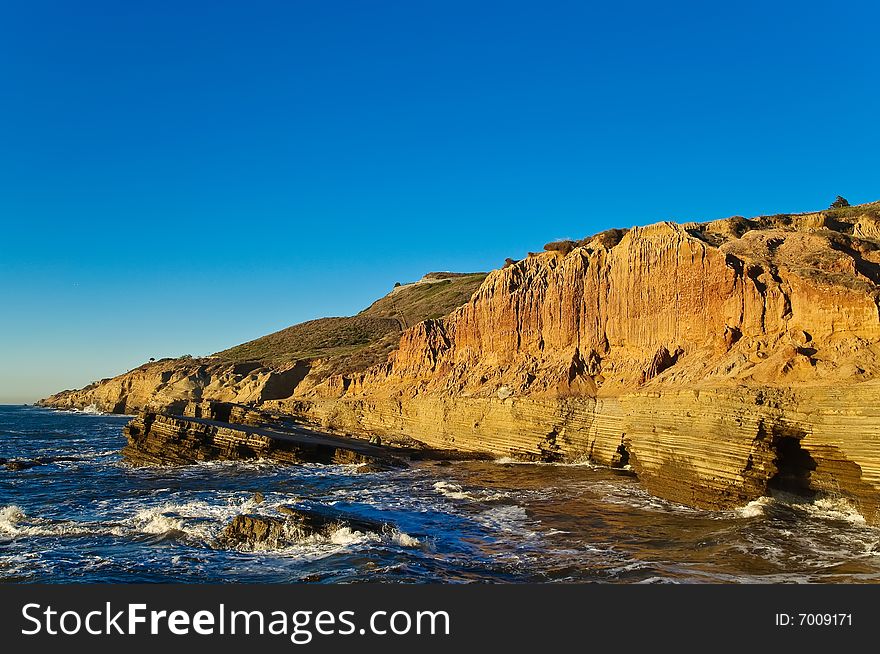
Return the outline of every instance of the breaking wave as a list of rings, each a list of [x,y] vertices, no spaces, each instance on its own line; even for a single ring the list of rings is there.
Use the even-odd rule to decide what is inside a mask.
[[[438,481],[433,484],[432,488],[438,493],[448,498],[458,500],[469,500],[483,502],[499,500],[509,498],[511,495],[507,492],[494,491],[490,489],[473,489],[466,492],[460,484],[444,481]]]
[[[776,496],[766,496],[760,497],[732,511],[737,517],[744,518],[770,517],[788,512],[798,514],[803,517],[829,521],[842,521],[857,526],[866,526],[867,522],[864,517],[852,503],[845,498],[839,497],[820,497],[810,502],[796,496],[781,493]]]
[[[588,462],[577,464],[531,463],[502,458],[496,462],[464,461],[443,468],[426,461],[384,475],[358,475],[358,465],[283,465],[272,461],[212,462],[189,466],[133,468],[120,462],[123,416],[0,407],[1,454],[8,459],[45,462],[30,472],[0,471],[0,581],[195,582],[384,581],[404,583],[492,581],[496,582],[601,581],[636,583],[707,582],[880,582],[880,529],[870,526],[853,506],[837,496],[812,501],[779,495],[763,498],[734,510],[716,512],[685,507],[650,495],[636,478]],[[280,516],[279,505],[330,508],[352,519],[328,525],[318,533],[292,529],[276,542],[249,548],[225,540],[225,529],[239,514]]]

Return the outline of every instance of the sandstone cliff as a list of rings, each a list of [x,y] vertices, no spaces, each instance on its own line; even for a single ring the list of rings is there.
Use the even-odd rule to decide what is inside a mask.
[[[385,360],[398,341],[404,328],[428,318],[445,315],[468,299],[484,278],[486,274],[429,273],[417,282],[399,286],[356,316],[344,318],[324,318],[299,324],[207,357],[195,359],[188,357],[150,362],[116,377],[95,382],[82,389],[63,391],[41,401],[40,405],[71,409],[92,407],[105,412],[133,414],[143,410],[158,410],[179,414],[189,402],[207,400],[257,405],[270,400],[290,397],[298,387],[302,392],[334,373],[358,371]]]
[[[835,211],[682,225],[665,222],[550,249],[492,273],[468,302],[444,319],[426,321],[407,330],[387,362],[357,374],[332,377],[306,392],[269,404],[309,416],[335,428],[386,434],[405,433],[433,445],[492,452],[496,455],[550,461],[589,459],[605,464],[630,463],[646,486],[657,494],[692,505],[718,507],[742,504],[775,489],[802,494],[833,493],[849,497],[870,521],[880,521],[880,377],[880,286],[880,204]]]
[[[135,404],[166,403],[168,384],[188,387],[194,374],[211,376],[196,385],[217,399],[258,404],[319,421],[327,427],[354,433],[415,437],[432,446],[542,461],[590,460],[607,465],[631,465],[649,491],[694,506],[730,507],[772,492],[839,494],[850,499],[870,522],[880,520],[880,203],[823,212],[683,224],[665,222],[626,231],[614,230],[577,242],[548,244],[547,250],[490,273],[467,302],[444,317],[433,317],[408,327],[386,361],[329,375],[333,366],[308,365],[307,380],[288,384],[298,373],[276,367],[246,372],[224,369],[171,370],[169,380],[151,391],[147,381]],[[116,379],[91,389],[48,399],[47,404],[75,406],[89,401],[119,410]],[[277,375],[274,390],[265,393],[262,375]]]

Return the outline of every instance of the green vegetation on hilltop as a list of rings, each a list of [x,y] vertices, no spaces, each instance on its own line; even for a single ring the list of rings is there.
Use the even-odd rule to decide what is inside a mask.
[[[391,293],[374,302],[371,306],[359,313],[357,317],[391,317],[401,320],[404,328],[409,327],[427,319],[435,319],[446,315],[456,308],[466,303],[470,297],[486,277],[486,273],[475,273],[454,275],[450,273],[429,273],[422,282],[398,287]]]
[[[462,274],[442,273],[431,273],[417,283],[399,286],[355,316],[324,318],[301,323],[217,353],[216,357],[235,362],[256,361],[268,364],[282,364],[304,359],[333,358],[335,371],[343,372],[363,369],[384,360],[397,343],[402,330],[430,318],[436,318],[446,315],[466,302],[484,279],[485,273]]]

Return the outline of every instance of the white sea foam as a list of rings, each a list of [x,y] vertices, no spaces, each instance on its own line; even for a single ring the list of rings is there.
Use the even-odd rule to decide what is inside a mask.
[[[566,462],[551,462],[523,460],[510,457],[500,457],[493,460],[493,463],[503,465],[543,466],[562,467],[585,467],[593,469],[599,469],[607,466],[601,466],[585,458],[575,460]]]
[[[466,499],[475,499],[472,495],[463,491],[460,485],[444,481],[439,481],[433,484],[434,490],[448,498],[461,500]]]
[[[529,530],[524,530],[524,524],[527,519],[527,512],[522,506],[514,505],[501,505],[488,510],[481,513],[479,517],[480,522],[489,527],[497,531],[533,533]]]
[[[346,526],[341,526],[332,531],[327,537],[328,541],[335,545],[352,545],[360,543],[370,539],[368,535],[363,532],[358,531]]]
[[[866,520],[847,499],[839,497],[821,497],[811,502],[801,500],[795,496],[781,495],[777,497],[762,496],[741,507],[734,509],[734,513],[737,517],[748,518],[765,516],[774,508],[782,508],[792,510],[812,518],[827,520],[839,520],[858,526],[866,525]]]
[[[112,533],[112,525],[101,523],[80,522],[72,520],[50,520],[29,516],[19,507],[15,505],[11,505],[0,508],[0,537],[15,538],[26,536],[34,537],[47,536],[73,536],[94,535]]]
[[[418,548],[422,546],[422,541],[417,538],[400,531],[394,530],[391,534],[392,541],[403,547],[412,548]]]
[[[826,497],[818,499],[811,503],[799,505],[799,508],[806,512],[810,516],[818,518],[834,520],[841,520],[856,525],[866,525],[866,520],[853,505],[843,498]]]
[[[382,532],[362,531],[353,529],[346,525],[336,525],[327,530],[305,535],[295,524],[291,523],[284,528],[278,537],[253,543],[242,543],[237,546],[238,551],[269,553],[297,558],[321,558],[349,550],[390,542],[402,547],[417,548],[422,547],[422,542],[417,538],[395,529]]]
[[[510,493],[502,491],[496,491],[488,489],[477,489],[470,491],[466,491],[458,484],[445,481],[441,481],[433,483],[433,489],[440,494],[450,499],[489,502],[510,498]]]
[[[132,521],[139,526],[139,530],[145,533],[152,534],[163,534],[172,531],[184,532],[184,524],[182,519],[167,514],[159,509],[153,509],[140,510]]]
[[[18,534],[19,530],[18,526],[20,521],[26,516],[20,507],[13,505],[9,505],[0,508],[0,534],[9,535],[13,536]]]
[[[155,535],[169,534],[179,532],[190,538],[200,541],[209,541],[215,538],[232,518],[255,507],[257,502],[250,496],[242,501],[237,501],[233,498],[227,498],[226,502],[210,502],[197,500],[180,503],[172,502],[137,510],[134,516],[122,522],[136,532]]]
[[[734,512],[738,517],[745,518],[759,517],[765,515],[765,507],[773,500],[768,497],[761,497],[752,501],[741,507],[734,509]]]

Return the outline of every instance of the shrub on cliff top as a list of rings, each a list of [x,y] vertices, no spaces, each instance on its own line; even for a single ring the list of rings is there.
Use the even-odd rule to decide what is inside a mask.
[[[629,230],[625,228],[612,228],[598,233],[590,237],[585,238],[577,242],[576,246],[581,247],[586,245],[592,241],[609,249],[617,245]]]
[[[838,195],[835,201],[830,205],[829,209],[834,209],[848,207],[851,205],[846,199],[839,195]]]
[[[568,254],[577,246],[575,241],[566,239],[545,244],[542,248],[546,251],[558,251],[564,256]]]

